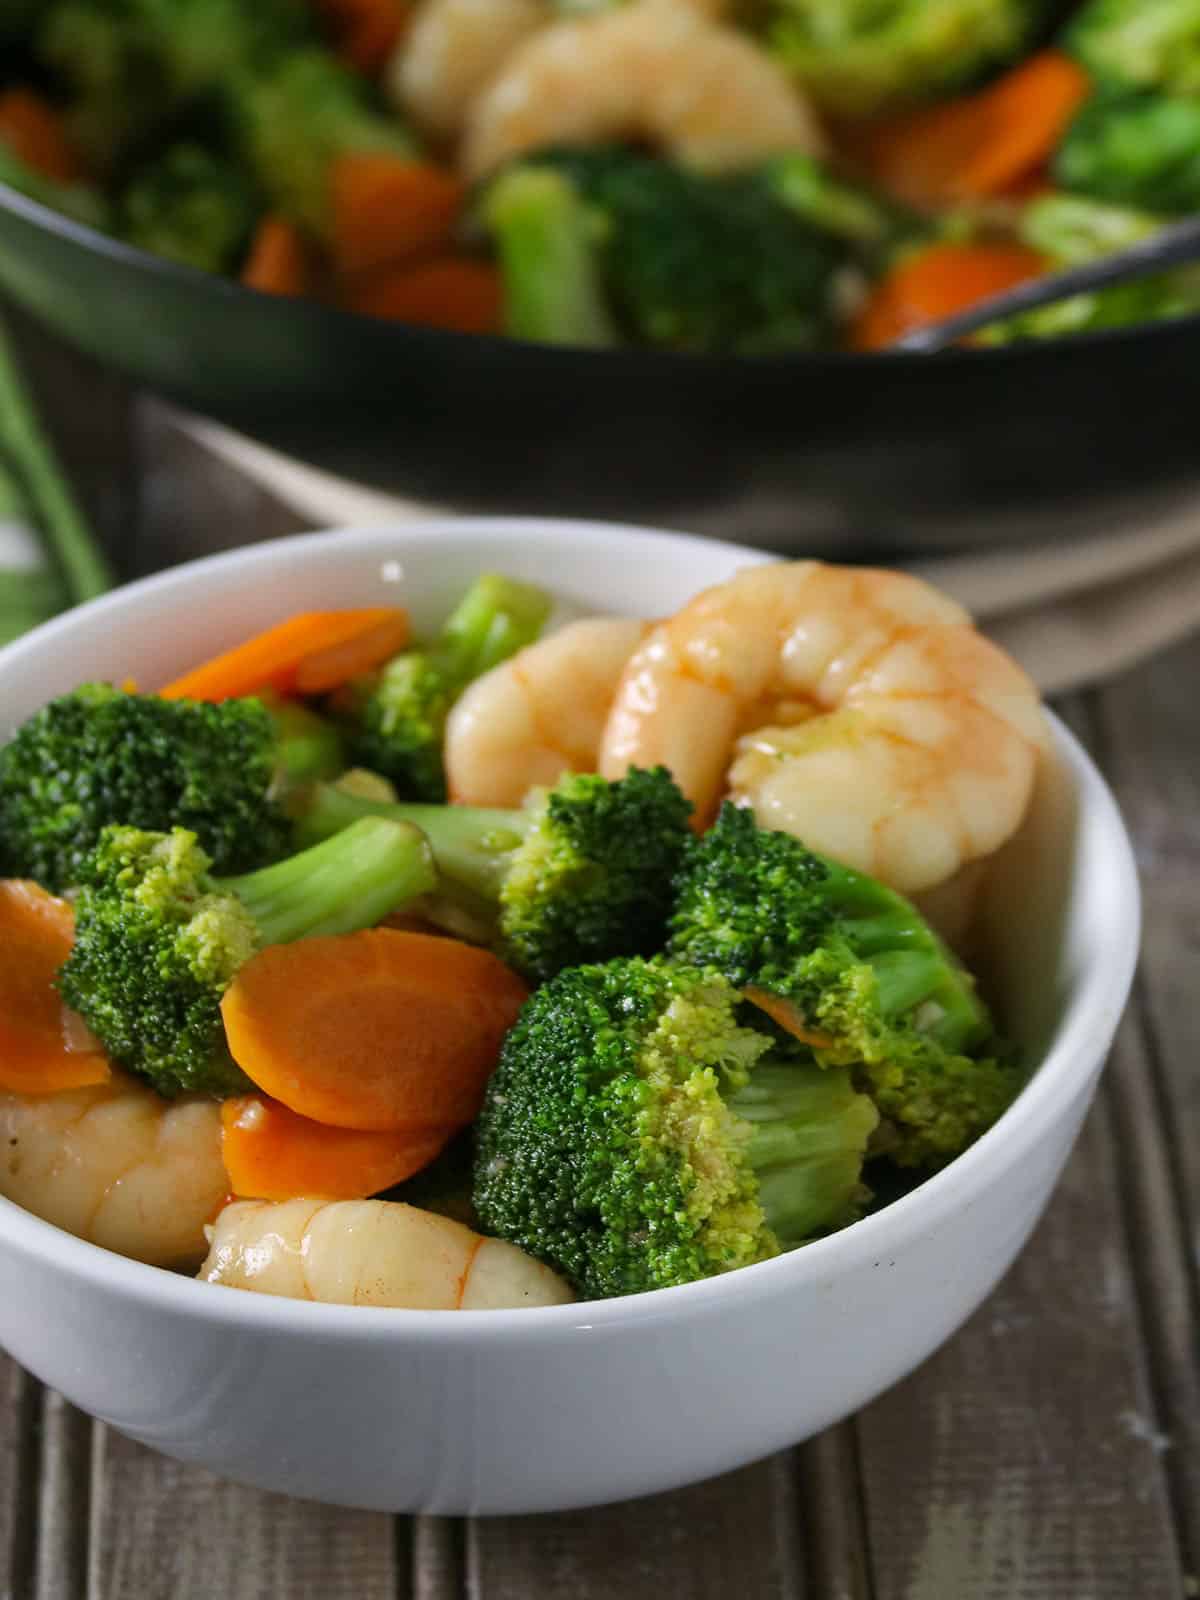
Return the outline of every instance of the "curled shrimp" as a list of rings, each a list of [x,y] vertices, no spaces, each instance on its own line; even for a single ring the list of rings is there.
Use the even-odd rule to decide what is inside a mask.
[[[546,0],[428,0],[418,9],[409,33],[393,57],[387,72],[388,93],[397,106],[430,137],[448,140],[459,136],[471,107],[502,68],[514,49],[532,34],[545,26],[553,13]]]
[[[638,0],[601,14],[556,22],[519,45],[473,108],[466,125],[461,164],[470,176],[479,177],[526,151],[556,144],[586,144],[623,139],[646,140],[700,171],[734,171],[786,150],[818,154],[823,145],[816,117],[780,67],[752,39],[681,4]]]
[[[227,1205],[211,1229],[211,1250],[198,1275],[203,1280],[274,1295],[331,1303],[434,1310],[500,1309],[567,1303],[575,1296],[555,1273],[510,1243],[484,1237],[449,1218],[399,1203],[375,1200],[330,1202],[300,1198],[279,1203],[248,1201]]]
[[[229,1183],[221,1157],[221,1125],[218,1105],[207,1099],[166,1100],[128,1076],[115,1072],[109,1083],[42,1096],[0,1092],[0,1193],[34,1214],[90,1242],[154,1266],[191,1268],[205,1255],[205,1228],[227,1195]]]
[[[626,663],[644,635],[649,624],[619,618],[589,618],[569,624],[477,679],[456,702],[447,722],[444,757],[449,792],[456,802],[484,806],[520,806],[532,787],[553,785],[566,773],[595,770],[600,741],[612,700]]]
[[[1031,794],[1045,730],[1036,688],[1011,659],[976,631],[960,605],[918,579],[900,573],[799,562],[752,568],[707,591],[652,631],[626,665],[602,739],[599,766],[605,777],[619,777],[631,766],[666,765],[706,821],[726,788],[735,802],[751,806],[761,824],[798,835],[814,848],[908,893],[932,889],[1001,845],[1019,827]]]

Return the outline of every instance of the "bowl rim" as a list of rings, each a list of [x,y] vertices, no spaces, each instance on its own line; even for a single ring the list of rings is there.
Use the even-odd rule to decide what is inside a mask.
[[[1102,957],[1080,976],[1076,993],[1035,1073],[1000,1119],[965,1152],[905,1195],[840,1231],[790,1252],[713,1279],[636,1294],[556,1306],[457,1312],[335,1305],[248,1293],[131,1260],[70,1234],[0,1196],[0,1242],[93,1286],[159,1309],[217,1323],[357,1339],[434,1339],[459,1343],[607,1331],[665,1322],[804,1289],[818,1290],[854,1266],[882,1266],[907,1236],[959,1208],[1021,1159],[1099,1071],[1131,986],[1140,944],[1141,896],[1133,849],[1115,798],[1084,748],[1054,713],[1048,711],[1054,748],[1069,769],[1080,817],[1103,835],[1111,852],[1115,898],[1123,914],[1112,925]],[[0,651],[0,683],[11,661],[52,644],[87,618],[188,587],[196,576],[231,569],[246,575],[314,554],[349,550],[395,558],[405,540],[432,541],[448,532],[481,542],[515,535],[562,549],[564,538],[610,549],[613,537],[648,539],[680,557],[700,546],[718,546],[755,564],[777,558],[752,548],[622,523],[535,517],[444,517],[385,527],[331,529],[244,546],[177,566],[114,590],[31,631]]]
[[[640,369],[723,372],[732,366],[740,372],[774,371],[789,364],[835,369],[884,361],[901,370],[925,369],[933,358],[950,369],[1027,362],[1039,354],[1170,340],[1179,330],[1200,329],[1200,311],[1136,324],[1059,334],[1047,339],[1026,339],[999,346],[952,346],[935,352],[823,350],[746,354],[711,354],[624,347],[609,350],[545,344],[501,334],[467,333],[372,317],[305,297],[283,299],[221,274],[211,273],[155,255],[36,200],[0,181],[0,209],[93,255],[104,257],[143,274],[161,276],[190,292],[258,302],[260,311],[290,315],[298,309],[336,337],[338,330],[370,328],[374,337],[413,342],[449,341],[452,348],[472,347],[496,357],[515,348],[524,352],[523,359],[575,364],[622,363]]]

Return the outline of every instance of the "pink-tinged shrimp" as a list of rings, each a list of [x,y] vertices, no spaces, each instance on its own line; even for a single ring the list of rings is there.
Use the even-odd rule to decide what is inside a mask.
[[[429,136],[441,139],[457,138],[474,103],[503,67],[512,52],[532,34],[547,25],[555,13],[547,0],[423,0],[387,71],[389,97]]]
[[[751,37],[674,0],[636,0],[597,14],[557,22],[520,43],[472,109],[466,124],[461,161],[468,175],[477,177],[528,151],[552,145],[634,140],[659,147],[684,165],[710,172],[736,171],[788,150],[819,154],[825,141],[806,99],[771,56]]]
[[[447,723],[444,756],[450,796],[459,803],[501,807],[519,806],[533,787],[552,785],[568,772],[595,771],[600,741],[617,685],[627,662],[650,625],[625,619],[592,618],[570,623],[476,680],[455,704]]]
[[[228,1193],[229,1183],[221,1157],[220,1111],[215,1101],[199,1099],[166,1100],[124,1073],[115,1073],[107,1084],[42,1096],[0,1093],[0,1193],[29,1211],[79,1237],[133,1259],[165,1267],[193,1268],[205,1252],[205,1229]]]
[[[561,1304],[575,1299],[570,1289],[554,1272],[509,1243],[484,1237],[452,1219],[399,1203],[376,1200],[330,1202],[301,1198],[279,1203],[248,1201],[226,1206],[211,1231],[211,1249],[198,1275],[203,1280],[272,1295],[330,1303],[433,1310],[486,1310]]]
[[[964,608],[926,583],[901,573],[799,562],[751,568],[700,595],[675,616],[654,628],[627,664],[602,739],[599,770],[614,779],[633,766],[667,765],[705,822],[725,792],[736,802],[752,807],[761,825],[793,833],[818,850],[909,893],[931,889],[1000,846],[1018,827],[1026,810],[1046,733],[1036,688],[1015,663],[974,629]]]

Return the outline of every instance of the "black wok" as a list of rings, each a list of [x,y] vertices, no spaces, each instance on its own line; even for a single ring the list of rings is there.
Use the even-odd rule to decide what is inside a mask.
[[[409,496],[461,509],[594,515],[686,527],[799,553],[927,552],[1080,536],[1130,517],[1156,515],[1200,486],[1200,317],[1047,343],[935,355],[797,355],[756,359],[563,350],[372,321],[307,302],[276,299],[159,260],[82,227],[0,186],[0,289],[69,341],[151,388],[325,469]]]

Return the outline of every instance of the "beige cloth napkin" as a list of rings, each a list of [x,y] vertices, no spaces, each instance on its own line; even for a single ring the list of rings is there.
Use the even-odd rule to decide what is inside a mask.
[[[1120,522],[1094,537],[1046,547],[965,555],[913,563],[910,568],[954,595],[973,612],[987,632],[1015,656],[1047,694],[1063,692],[1112,676],[1200,628],[1200,501],[1200,497],[1132,526]],[[446,513],[449,508],[401,500],[319,471],[210,422],[176,414],[176,421],[188,434],[259,482],[301,515],[320,525],[393,523]]]

